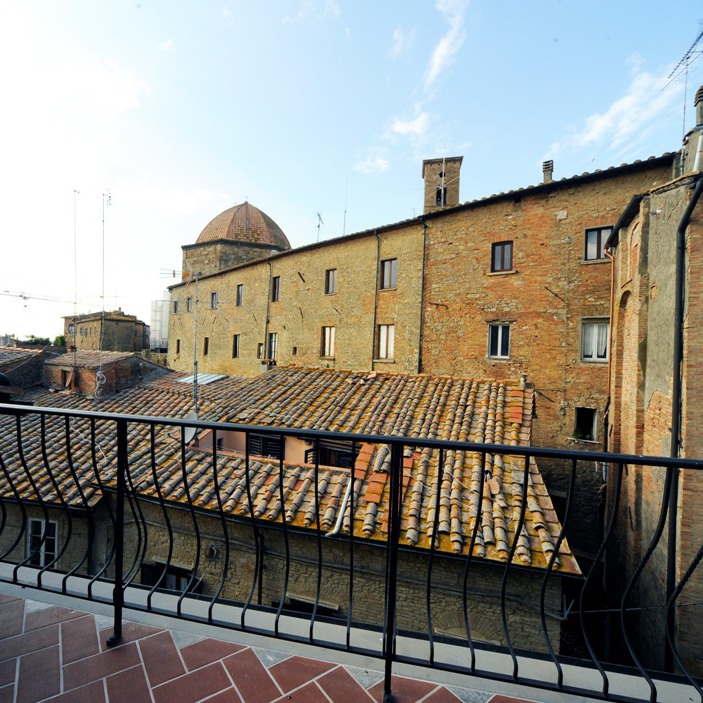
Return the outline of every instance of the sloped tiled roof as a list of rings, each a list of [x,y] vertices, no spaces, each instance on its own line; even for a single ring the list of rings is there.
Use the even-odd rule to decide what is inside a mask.
[[[42,353],[41,349],[37,350],[11,347],[0,346],[0,370],[5,367],[11,366],[28,360]]]
[[[401,538],[405,544],[426,548],[432,546],[441,551],[465,555],[474,540],[474,556],[506,562],[521,512],[525,463],[522,457],[450,450],[442,452],[412,446],[413,437],[514,445],[529,445],[534,390],[510,381],[483,381],[441,377],[276,368],[253,379],[225,377],[200,389],[200,419],[260,425],[387,435],[409,438],[403,459],[403,481]],[[217,452],[218,484],[223,511],[234,516],[281,522],[300,528],[338,529],[342,535],[351,531],[361,539],[383,540],[387,538],[390,451],[388,445],[362,445],[353,471],[321,465],[315,490],[315,466],[290,464],[252,456],[247,469],[245,456],[223,450]],[[177,430],[163,426],[156,434],[156,476],[163,499],[183,503],[190,497],[199,508],[218,509],[218,498],[213,478],[211,449],[188,446],[184,472]],[[193,408],[188,386],[178,382],[185,374],[170,375],[99,401],[62,394],[35,397],[34,404],[144,415],[183,417]],[[545,567],[555,548],[560,526],[536,464],[528,465],[525,519],[514,558],[517,564]],[[147,428],[131,425],[130,468],[136,490],[147,496],[158,497],[151,466]],[[83,428],[72,437],[73,458],[84,490],[97,500],[89,434],[78,419],[72,423]],[[114,429],[100,424],[96,454],[104,479],[112,483],[116,451]],[[56,497],[36,447],[24,451],[41,468],[34,474],[46,501]],[[578,567],[564,540],[557,562],[559,570],[578,573]],[[67,460],[59,428],[51,437],[59,449],[50,457],[53,465]],[[12,455],[10,433],[0,426],[0,453]],[[66,490],[78,501],[77,488],[68,481]],[[247,473],[251,484],[251,504],[246,488]],[[14,463],[14,475],[20,477],[22,467]]]
[[[102,365],[107,365],[136,355],[132,352],[98,351],[78,350],[78,351],[66,353],[52,359],[46,361],[45,364],[51,366],[76,366],[87,369],[98,368]]]

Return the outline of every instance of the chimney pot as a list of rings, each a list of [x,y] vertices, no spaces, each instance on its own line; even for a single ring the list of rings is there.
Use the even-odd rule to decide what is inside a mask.
[[[550,183],[553,179],[553,160],[548,160],[543,162],[543,183]]]
[[[696,110],[696,126],[703,126],[703,85],[697,90],[694,101],[694,105]]]

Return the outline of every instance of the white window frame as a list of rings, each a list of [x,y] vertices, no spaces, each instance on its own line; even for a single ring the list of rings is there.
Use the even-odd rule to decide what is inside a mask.
[[[57,557],[58,537],[58,523],[55,521],[46,521],[42,519],[30,518],[28,522],[26,546],[26,555],[29,565],[44,568],[53,561]],[[46,526],[46,534],[44,531]]]
[[[243,304],[243,294],[244,284],[237,284],[236,289],[236,306],[242,306]]]
[[[332,326],[322,326],[321,343],[321,357],[326,358],[334,358],[335,354],[335,349],[336,327]]]
[[[337,293],[337,268],[326,269],[325,276],[325,295],[333,295]]]
[[[219,299],[218,298],[218,291],[217,293],[216,291],[211,293],[210,298],[210,308],[214,310],[218,308]]]
[[[395,326],[394,324],[379,324],[377,332],[377,359],[382,360],[394,360],[394,348]]]
[[[609,318],[587,318],[582,320],[581,339],[581,350],[580,357],[581,361],[589,363],[607,363],[609,356],[610,330],[610,322]],[[603,329],[604,331],[605,339],[603,339]]]
[[[266,355],[267,360],[272,361],[277,361],[277,351],[278,343],[277,336],[278,336],[276,332],[269,332],[267,339]]]
[[[382,290],[395,289],[397,286],[397,258],[390,258],[381,261],[381,265],[379,287]]]
[[[488,358],[497,359],[506,359],[510,358],[510,323],[490,323],[488,327],[488,347],[487,354]],[[504,345],[504,338],[507,334],[507,353],[502,353]],[[496,354],[491,353],[493,339],[494,335],[496,337],[495,342]]]

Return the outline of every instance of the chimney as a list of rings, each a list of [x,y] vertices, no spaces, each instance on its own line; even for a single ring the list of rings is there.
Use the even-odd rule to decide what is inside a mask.
[[[553,160],[548,160],[543,162],[543,183],[547,183],[552,182],[553,178],[553,166],[554,168]]]
[[[696,126],[699,127],[703,126],[703,85],[697,91],[695,97],[694,104],[696,111]]]

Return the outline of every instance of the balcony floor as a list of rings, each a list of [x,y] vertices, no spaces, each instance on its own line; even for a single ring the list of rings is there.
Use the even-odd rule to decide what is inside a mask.
[[[288,652],[248,645],[136,622],[124,622],[122,643],[108,650],[106,641],[112,631],[110,618],[11,595],[0,595],[0,703],[24,703],[39,701],[82,703],[194,703],[201,700],[210,703],[266,703],[296,701],[300,703],[347,703],[383,701],[382,662],[374,661],[375,669],[337,663],[295,654],[295,647],[283,642],[267,640],[274,647],[288,647]],[[493,692],[443,685],[420,679],[394,677],[394,702],[402,703],[525,703],[525,699]],[[541,692],[530,690],[529,700],[553,700]]]

